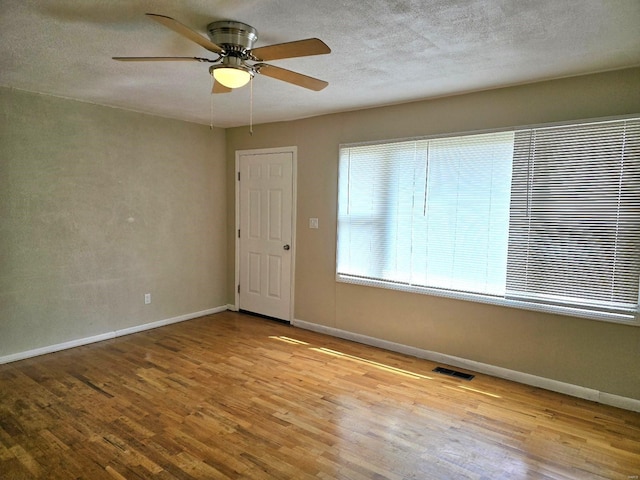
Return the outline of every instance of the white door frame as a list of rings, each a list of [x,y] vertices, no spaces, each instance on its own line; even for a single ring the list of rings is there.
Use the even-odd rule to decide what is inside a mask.
[[[291,260],[290,305],[288,322],[294,321],[294,306],[296,241],[297,183],[297,146],[287,146],[285,147],[280,147],[260,149],[238,150],[235,153],[235,229],[234,233],[235,241],[235,283],[234,290],[235,294],[234,303],[235,311],[239,311],[240,301],[240,296],[238,289],[240,278],[240,239],[237,233],[240,228],[240,187],[239,183],[240,163],[240,157],[243,155],[254,155],[278,153],[290,153],[292,156],[292,196],[291,225],[292,231],[291,246],[293,253]]]

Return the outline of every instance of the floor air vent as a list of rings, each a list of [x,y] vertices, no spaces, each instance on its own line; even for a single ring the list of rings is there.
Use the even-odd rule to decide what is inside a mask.
[[[441,367],[437,367],[432,371],[434,372],[453,377],[460,378],[466,380],[472,380],[474,377],[474,375],[468,374],[453,370]]]

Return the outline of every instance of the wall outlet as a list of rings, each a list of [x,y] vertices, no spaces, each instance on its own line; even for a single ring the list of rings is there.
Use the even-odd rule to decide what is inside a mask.
[[[150,293],[146,293],[144,296],[144,303],[146,304],[150,304],[151,302],[151,295]]]
[[[319,227],[319,222],[318,218],[309,218],[309,228],[312,229],[318,229]]]

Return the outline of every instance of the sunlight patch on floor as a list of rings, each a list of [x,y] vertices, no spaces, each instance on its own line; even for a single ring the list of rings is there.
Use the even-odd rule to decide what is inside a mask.
[[[427,376],[417,373],[395,367],[381,363],[366,359],[323,347],[309,347],[311,350],[328,355],[349,360],[359,363],[369,365],[382,370],[415,379],[433,379],[433,377]],[[309,346],[309,343],[293,338],[285,336],[269,336],[270,339],[280,341],[289,344],[294,345]]]
[[[481,390],[469,387],[463,385],[459,385],[456,387],[445,387],[450,389],[455,390],[461,389],[488,396],[495,398],[503,398],[499,395],[491,393]]]
[[[270,339],[273,339],[282,341],[286,343],[298,345],[309,345],[308,343],[303,341],[284,336],[269,336]]]
[[[315,347],[308,343],[297,339],[285,336],[269,336],[270,339],[277,340],[292,345],[309,346],[310,350],[334,357],[339,358],[374,367],[384,371],[415,379],[426,379],[431,380],[435,378],[395,367],[338,351],[323,347]],[[461,389],[480,394],[495,398],[502,398],[501,396],[493,393],[462,385],[454,387],[445,387],[454,390]]]
[[[337,351],[321,347],[318,348],[312,348],[312,350],[325,354],[340,358],[347,359],[359,363],[373,366],[378,369],[416,379],[432,379],[432,377],[427,376],[388,365]]]

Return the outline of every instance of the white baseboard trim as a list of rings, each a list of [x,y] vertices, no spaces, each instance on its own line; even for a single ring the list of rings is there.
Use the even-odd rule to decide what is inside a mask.
[[[118,330],[115,331],[115,336],[118,337],[164,326],[204,316],[222,312],[227,310],[227,305],[192,313],[154,322]]]
[[[4,364],[68,349],[115,338],[180,322],[225,311],[228,309],[226,305],[214,308],[175,317],[132,327],[117,330],[93,336],[70,341],[4,356],[0,357],[0,364]]]
[[[0,357],[0,364],[4,364],[51,353],[72,348],[111,339],[115,338],[115,332],[110,332],[98,335],[47,346]]]
[[[405,345],[381,339],[300,320],[294,319],[293,326],[368,345],[432,361],[473,371],[564,394],[640,413],[640,400],[615,395],[584,387],[491,365],[462,358]]]
[[[237,312],[239,311],[239,309],[236,305],[232,304],[228,304],[227,306],[227,310]]]

